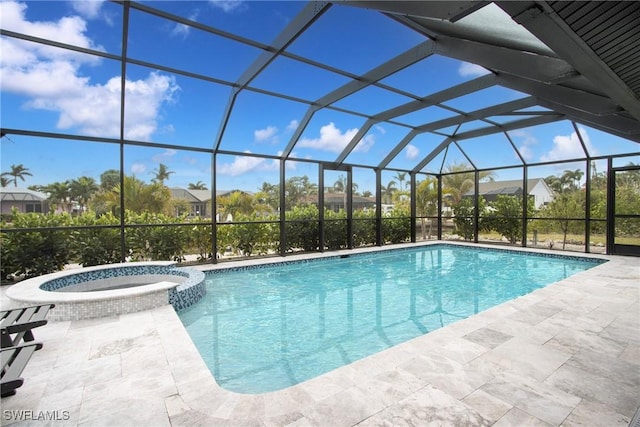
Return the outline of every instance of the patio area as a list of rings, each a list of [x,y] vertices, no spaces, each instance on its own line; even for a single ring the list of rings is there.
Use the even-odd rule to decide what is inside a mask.
[[[219,388],[171,306],[105,319],[53,322],[35,331],[36,339],[45,345],[35,353],[23,374],[25,382],[16,395],[2,399],[2,425],[109,426],[192,426],[196,425],[305,426],[393,425],[598,426],[627,426],[640,406],[640,270],[636,258],[599,255],[606,263],[469,318],[289,388],[259,395],[242,395]],[[2,286],[3,309],[7,305]]]

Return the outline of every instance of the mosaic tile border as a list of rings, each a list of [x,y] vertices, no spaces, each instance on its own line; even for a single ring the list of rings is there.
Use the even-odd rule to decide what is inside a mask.
[[[607,262],[607,259],[574,255],[538,252],[508,248],[496,248],[483,246],[479,247],[478,246],[460,245],[453,243],[440,242],[440,243],[421,245],[417,247],[391,248],[386,248],[373,251],[334,255],[300,260],[293,260],[271,263],[242,266],[236,266],[224,267],[206,271],[206,276],[218,274],[257,269],[273,268],[279,266],[314,263],[329,260],[334,260],[344,258],[353,258],[367,256],[376,253],[383,253],[407,251],[419,251],[428,248],[449,248],[453,247],[464,248],[477,251],[486,251],[535,256],[540,257],[566,259],[585,262],[590,262],[597,265]]]
[[[181,311],[201,300],[206,293],[205,274],[197,269],[185,267],[177,267],[171,262],[152,262],[135,264],[111,264],[55,273],[27,280],[14,286],[7,292],[7,296],[21,306],[48,303],[55,303],[56,307],[49,315],[49,320],[75,320],[106,317],[146,310],[164,305],[171,304],[176,311]],[[122,287],[117,289],[101,290],[101,286],[106,285],[119,284],[117,279],[124,277],[133,278],[137,277],[149,283],[136,286]],[[86,289],[82,289],[83,284],[91,285],[94,281],[96,287],[90,292]],[[177,285],[170,277],[185,278]],[[78,291],[63,289],[71,286],[79,286]]]

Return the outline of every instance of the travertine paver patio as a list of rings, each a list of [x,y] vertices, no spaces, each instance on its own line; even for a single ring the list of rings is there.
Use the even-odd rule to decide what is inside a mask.
[[[497,426],[552,425],[627,426],[640,403],[640,269],[637,258],[609,257],[607,263],[451,325],[287,389],[259,395],[241,395],[218,388],[171,306],[107,319],[51,323],[37,330],[36,338],[44,343],[44,349],[37,351],[24,372],[25,383],[15,396],[2,399],[2,425],[177,426],[210,425],[321,426],[366,425],[493,425]],[[24,419],[38,417],[58,419],[50,421]]]

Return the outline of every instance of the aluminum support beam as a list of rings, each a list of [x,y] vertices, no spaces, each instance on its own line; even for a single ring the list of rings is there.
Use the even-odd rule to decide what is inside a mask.
[[[498,75],[498,82],[499,85],[544,99],[556,102],[563,105],[567,105],[576,109],[584,111],[594,115],[608,115],[615,114],[621,111],[620,107],[609,98],[594,94],[569,88],[564,86],[556,85],[551,85],[512,75]]]
[[[477,129],[455,135],[455,140],[462,140],[480,137],[501,132],[535,126],[561,120],[567,118],[564,116],[559,114],[555,116],[546,115],[538,117],[530,118],[512,122],[503,125]]]
[[[456,125],[475,120],[480,120],[492,116],[525,108],[536,105],[535,97],[527,97],[521,99],[478,110],[453,117],[432,122],[418,127],[413,130],[399,142],[378,166],[380,168],[386,167],[406,146],[418,134]]]
[[[552,83],[578,74],[565,60],[530,53],[498,46],[481,43],[473,41],[440,36],[437,41],[437,53],[449,57],[476,64],[501,73],[511,74],[547,83]]]
[[[230,97],[224,112],[216,139],[214,143],[214,150],[218,150],[227,127],[230,116],[238,94],[272,62],[296,39],[320,16],[330,7],[330,3],[326,2],[322,2],[312,1],[307,4],[294,20],[290,22],[287,26],[278,36],[272,45],[269,50],[264,51],[245,71],[236,82],[233,87]]]
[[[589,78],[595,85],[603,88],[608,95],[631,114],[635,119],[640,121],[640,102],[633,92],[593,50],[569,26],[546,2],[523,2],[501,1],[496,4],[513,17],[514,21],[522,25],[552,49],[560,55],[578,71]]]
[[[287,158],[290,154],[302,133],[317,110],[328,106],[360,90],[377,82],[382,79],[411,65],[431,55],[435,47],[434,43],[430,41],[426,41],[408,50],[353,80],[320,98],[311,105],[283,153],[283,157]],[[354,138],[343,151],[335,162],[340,165],[363,136],[358,139]]]
[[[419,163],[410,171],[415,173],[419,172],[430,162],[443,150],[446,149],[453,140],[448,137],[442,142],[433,150]]]
[[[364,0],[352,1],[347,0],[345,1],[336,1],[335,4],[342,4],[370,9],[375,9],[381,11],[395,14],[442,19],[454,22],[472,13],[486,5],[489,1],[471,1],[467,0],[445,1],[404,1],[394,0],[368,1]]]

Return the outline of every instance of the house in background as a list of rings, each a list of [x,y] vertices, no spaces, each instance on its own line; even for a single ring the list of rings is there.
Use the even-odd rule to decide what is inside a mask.
[[[0,212],[3,214],[9,214],[12,212],[12,208],[15,207],[19,212],[24,213],[36,212],[37,213],[46,213],[49,209],[49,205],[47,200],[48,196],[44,193],[24,188],[16,187],[2,187],[0,191],[1,200],[0,201]]]
[[[505,181],[479,182],[478,194],[483,197],[487,202],[491,202],[497,200],[498,195],[522,196],[523,192],[523,184],[522,180],[509,180]],[[535,209],[538,209],[552,201],[554,197],[553,191],[542,178],[527,179],[528,195],[533,197]],[[464,197],[471,197],[475,194],[472,190],[464,194]]]
[[[326,192],[324,195],[324,205],[326,209],[337,212],[345,208],[346,197],[345,193],[339,192]],[[358,196],[359,195],[352,195],[352,206],[353,210],[375,209],[376,205],[375,198]],[[306,198],[305,203],[312,204],[318,206],[318,195],[313,195]]]
[[[211,212],[208,211],[211,209],[211,190],[193,190],[181,188],[171,188],[172,197],[175,199],[187,201],[190,205],[191,209],[189,213],[189,216],[211,217]],[[178,212],[179,215],[181,212]]]
[[[187,201],[190,206],[189,216],[195,217],[198,216],[205,218],[211,218],[211,210],[212,206],[211,195],[211,190],[197,190],[174,187],[170,189],[174,199]],[[239,190],[224,190],[216,192],[216,197],[226,196],[237,191],[246,194],[253,194],[248,192]],[[177,212],[178,215],[183,212]]]

